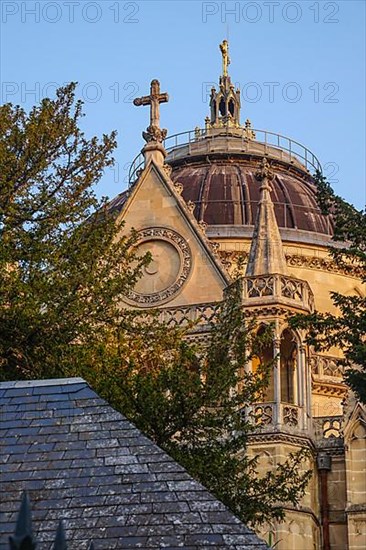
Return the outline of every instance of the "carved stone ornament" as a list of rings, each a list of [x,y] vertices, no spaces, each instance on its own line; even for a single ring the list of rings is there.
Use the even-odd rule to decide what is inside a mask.
[[[200,227],[200,228],[205,235],[206,232],[206,228],[207,230],[208,225],[204,220],[200,220],[198,223]]]
[[[296,255],[286,255],[287,264],[291,266],[298,267],[302,267],[319,270],[330,272],[337,273],[359,277],[362,275],[362,269],[357,266],[350,265],[347,271],[344,267],[339,266],[331,259],[308,256]]]
[[[189,200],[187,203],[187,206],[190,212],[193,213],[195,208],[195,203],[193,201]]]
[[[164,171],[167,176],[170,177],[172,172],[172,168],[169,164],[165,163],[164,162],[163,169]]]
[[[211,241],[209,241],[209,245],[211,250],[216,257],[221,261],[221,259],[219,255],[220,243]]]
[[[174,187],[176,191],[179,195],[181,195],[183,191],[183,184],[178,181],[176,182],[174,182]]]
[[[147,129],[147,130],[142,132],[142,135],[144,139],[147,143],[149,143],[153,141],[160,143],[165,139],[167,135],[167,131],[166,129],[162,129],[157,126],[153,125],[150,125]]]
[[[141,230],[138,232],[137,253],[142,255],[149,251],[152,253],[152,261],[144,268],[144,272],[142,278],[138,282],[133,290],[129,292],[126,298],[135,304],[146,307],[153,307],[158,306],[170,300],[179,292],[189,276],[192,266],[192,254],[188,242],[179,234],[175,231],[171,229],[160,227],[154,227]]]

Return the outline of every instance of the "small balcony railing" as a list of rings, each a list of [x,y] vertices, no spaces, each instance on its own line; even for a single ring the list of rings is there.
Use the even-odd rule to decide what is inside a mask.
[[[264,402],[255,404],[253,408],[253,413],[258,427],[265,430],[268,429],[273,429],[277,426],[281,426],[281,429],[286,428],[291,430],[294,429],[302,429],[302,420],[301,416],[302,412],[300,407],[294,404],[286,403],[280,403],[278,410],[274,402]],[[279,414],[279,418],[275,418],[277,414]]]
[[[248,139],[246,128],[231,130],[220,129],[219,133],[213,133],[209,130],[196,128],[195,130],[187,131],[168,136],[163,143],[168,155],[167,162],[192,155],[195,151],[207,154],[216,152],[239,153],[254,152],[260,155],[296,165],[307,172],[323,171],[320,162],[310,150],[298,142],[283,135],[265,130],[253,129],[256,139]],[[132,162],[129,172],[129,186],[137,180],[139,170],[144,166],[144,156],[140,153]]]
[[[248,277],[243,277],[241,280],[242,304],[248,306],[267,303],[279,303],[309,312],[314,311],[314,297],[309,285],[306,281],[278,274]]]

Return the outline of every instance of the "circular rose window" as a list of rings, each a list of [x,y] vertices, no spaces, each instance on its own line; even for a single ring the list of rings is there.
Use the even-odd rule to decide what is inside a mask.
[[[153,260],[148,265],[143,268],[143,275],[138,281],[133,290],[128,295],[128,299],[135,303],[146,307],[159,305],[169,300],[180,291],[188,277],[191,270],[192,262],[192,258],[191,251],[187,242],[184,238],[175,231],[170,229],[156,227],[138,231],[137,252],[140,256],[150,251]]]

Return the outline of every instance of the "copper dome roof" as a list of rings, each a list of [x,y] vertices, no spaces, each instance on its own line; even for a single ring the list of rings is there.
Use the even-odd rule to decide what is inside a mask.
[[[291,159],[278,148],[267,147],[265,152],[257,148],[261,145],[253,140],[245,150],[238,151],[238,142],[234,136],[224,139],[218,135],[215,140],[211,140],[209,151],[200,144],[190,144],[189,152],[186,145],[170,149],[167,159],[172,168],[172,180],[183,185],[182,195],[186,202],[194,202],[194,214],[198,221],[202,220],[210,225],[233,225],[250,226],[254,224],[259,197],[259,184],[255,177],[260,159],[265,155],[269,158],[275,177],[271,183],[272,189],[271,195],[274,205],[277,222],[280,228],[303,230],[327,235],[331,235],[333,230],[332,220],[321,213],[316,201],[316,189],[310,174],[303,164],[293,157]]]

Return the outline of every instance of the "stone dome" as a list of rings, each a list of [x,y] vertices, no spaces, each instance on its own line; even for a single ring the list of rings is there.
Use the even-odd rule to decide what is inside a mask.
[[[265,156],[269,161],[275,176],[271,183],[272,189],[271,195],[274,206],[278,227],[293,230],[301,230],[330,236],[333,231],[332,219],[321,214],[316,201],[316,190],[311,174],[318,167],[316,157],[304,148],[301,153],[294,153],[291,149],[269,145],[260,141],[243,138],[243,132],[224,133],[219,131],[206,136],[202,130],[200,136],[196,130],[194,139],[185,144],[168,148],[168,155],[166,160],[172,168],[172,180],[182,185],[182,195],[185,200],[194,204],[194,214],[198,221],[204,221],[210,226],[251,226],[255,223],[260,186],[255,176],[260,160]]]

